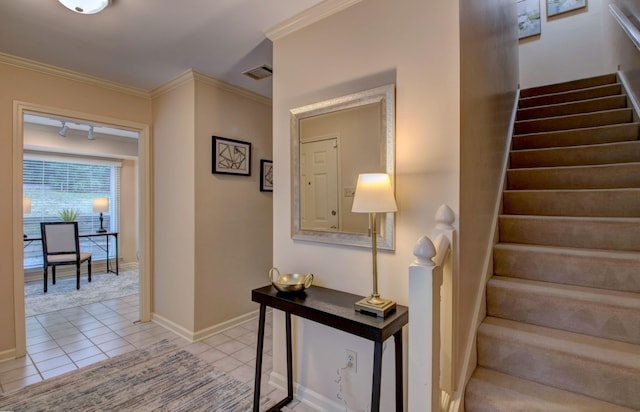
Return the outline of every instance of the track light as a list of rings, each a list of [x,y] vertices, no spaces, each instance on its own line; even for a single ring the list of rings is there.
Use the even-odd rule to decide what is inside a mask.
[[[62,129],[59,131],[59,135],[63,137],[66,137],[68,129],[67,123],[63,121],[62,123],[63,125]]]
[[[88,133],[88,139],[90,140],[94,140],[96,139],[94,135],[93,128],[93,126],[90,126]]]

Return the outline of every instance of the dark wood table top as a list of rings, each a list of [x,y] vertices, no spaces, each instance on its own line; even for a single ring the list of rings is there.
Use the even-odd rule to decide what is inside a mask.
[[[355,311],[354,304],[364,297],[362,296],[314,285],[302,291],[293,293],[281,293],[272,285],[262,287],[252,290],[252,300],[283,311],[374,341],[382,342],[400,330],[408,323],[408,307],[401,305],[397,305],[396,310],[385,318],[381,318]]]

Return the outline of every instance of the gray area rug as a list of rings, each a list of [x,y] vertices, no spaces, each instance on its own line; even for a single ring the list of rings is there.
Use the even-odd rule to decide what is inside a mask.
[[[252,408],[253,388],[224,373],[185,350],[180,350],[171,342],[164,340],[159,343],[118,356],[75,371],[34,384],[5,395],[0,395],[0,410],[25,411],[175,411],[248,411]],[[271,401],[267,396],[261,399],[261,410]]]
[[[56,285],[51,285],[51,277],[49,277],[48,293],[43,293],[43,281],[37,281],[25,283],[25,315],[30,316],[93,303],[135,294],[139,292],[139,278],[137,269],[131,270],[120,270],[118,277],[113,273],[100,272],[92,274],[92,282],[88,283],[86,273],[81,273],[81,286],[79,290],[76,289],[76,276],[57,279]]]

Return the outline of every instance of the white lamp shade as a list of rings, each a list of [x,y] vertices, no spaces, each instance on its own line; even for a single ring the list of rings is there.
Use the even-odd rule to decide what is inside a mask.
[[[23,197],[23,214],[30,214],[31,212],[31,197],[25,197],[27,196]]]
[[[100,197],[98,198],[94,198],[93,201],[93,211],[96,212],[105,213],[109,211],[109,199],[104,197]]]
[[[385,173],[370,173],[359,175],[352,207],[352,212],[361,213],[396,212],[397,208],[390,176]]]
[[[82,14],[95,14],[100,12],[110,4],[111,0],[57,0],[67,8],[75,12]]]

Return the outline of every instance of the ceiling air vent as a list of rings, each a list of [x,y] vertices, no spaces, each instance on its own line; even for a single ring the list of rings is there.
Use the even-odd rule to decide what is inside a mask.
[[[259,80],[272,76],[272,68],[266,65],[262,65],[248,70],[242,73],[243,74],[255,80]]]

